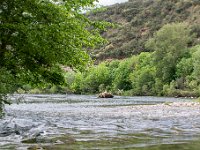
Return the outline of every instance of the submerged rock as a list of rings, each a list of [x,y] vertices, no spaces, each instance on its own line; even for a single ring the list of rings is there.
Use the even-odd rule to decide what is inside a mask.
[[[97,96],[100,98],[113,98],[114,97],[111,93],[105,92],[101,93]]]

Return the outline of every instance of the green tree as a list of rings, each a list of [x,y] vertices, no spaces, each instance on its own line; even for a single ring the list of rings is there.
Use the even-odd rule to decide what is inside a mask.
[[[109,85],[111,85],[110,74],[110,72],[108,68],[105,63],[102,63],[100,64],[89,69],[89,70],[86,75],[85,80],[86,81],[85,84],[85,91],[91,93],[95,93],[100,91],[101,90],[106,90],[106,87]]]
[[[106,62],[106,64],[109,70],[110,74],[110,79],[112,83],[115,78],[116,72],[119,66],[120,62],[120,60],[113,60],[110,62]],[[112,85],[110,85],[110,88],[112,88]]]
[[[199,85],[200,83],[200,45],[198,45],[194,48],[196,49],[196,53],[195,51],[192,56],[193,60],[194,71],[193,72],[194,77],[198,83]]]
[[[83,90],[83,87],[85,87],[85,77],[83,73],[79,72],[78,72],[74,74],[74,78],[71,84],[70,85],[70,89],[71,89],[73,93],[81,94]]]
[[[187,77],[188,77],[192,74],[193,70],[193,62],[191,57],[189,58],[182,58],[180,62],[177,64],[176,73],[177,77],[176,81],[177,83],[177,88],[182,89],[183,89],[188,85],[185,85],[186,81],[187,81]]]
[[[181,78],[185,78],[186,76],[191,75],[191,74],[193,71],[193,62],[192,58],[182,58],[181,60],[177,65],[177,70],[176,68],[177,72],[176,73],[177,77]]]
[[[168,24],[162,27],[154,36],[154,37],[147,42],[146,47],[154,51],[154,56],[153,54],[154,59],[154,63],[156,68],[156,75],[161,81],[165,83],[169,83],[176,78],[176,66],[179,61],[186,55],[188,54],[188,44],[191,40],[190,30],[187,24],[183,23],[171,23],[173,24]]]
[[[132,86],[133,90],[132,90],[134,95],[154,95],[155,93],[155,88],[154,90],[155,82],[155,67],[153,65],[152,57],[152,53],[146,52],[147,53],[142,52],[138,57],[138,59],[136,67],[134,71],[130,74],[130,78],[132,83]]]
[[[0,2],[0,68],[1,74],[0,85],[6,85],[6,88],[0,88],[0,95],[1,98],[0,102],[1,106],[3,102],[3,94],[12,92],[25,83],[29,83],[37,85],[41,85],[46,83],[57,84],[63,84],[64,82],[63,72],[60,65],[64,65],[79,69],[84,67],[90,62],[90,58],[87,52],[88,47],[92,47],[105,41],[103,39],[99,33],[109,24],[104,22],[95,22],[88,19],[81,13],[81,9],[91,6],[95,0],[52,0],[4,0]],[[10,80],[4,80],[8,75]]]
[[[126,59],[122,60],[119,64],[117,69],[115,71],[113,83],[113,88],[115,91],[118,90],[130,90],[132,86],[131,87],[131,82],[129,77],[132,72],[135,68],[136,63],[137,61],[137,57],[133,56],[133,57]]]

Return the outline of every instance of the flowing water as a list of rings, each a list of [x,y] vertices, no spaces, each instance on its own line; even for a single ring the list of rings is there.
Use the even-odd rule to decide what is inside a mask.
[[[200,106],[198,103],[194,103],[189,99],[168,98],[150,97],[115,97],[112,99],[99,99],[94,96],[62,95],[16,95],[11,98],[13,102],[12,105],[6,105],[5,108],[6,116],[0,120],[0,150],[8,150],[45,149],[49,150],[88,149],[122,149],[145,150],[175,150],[179,149],[196,150],[200,150]]]

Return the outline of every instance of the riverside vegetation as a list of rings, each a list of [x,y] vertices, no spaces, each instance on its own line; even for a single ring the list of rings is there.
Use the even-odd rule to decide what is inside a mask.
[[[66,93],[87,94],[98,93],[106,90],[119,95],[145,95],[168,96],[179,96],[198,97],[200,94],[200,82],[199,78],[200,74],[200,62],[200,20],[199,16],[200,4],[198,0],[189,0],[185,1],[179,0],[153,0],[149,1],[141,0],[129,0],[128,2],[111,6],[94,11],[87,14],[88,17],[93,20],[104,20],[116,24],[115,28],[111,28],[101,34],[109,41],[104,46],[100,46],[94,49],[90,49],[91,55],[95,60],[96,65],[88,67],[82,72],[75,70],[65,72],[65,78],[66,84],[63,86],[54,86],[48,85],[44,88],[34,89],[29,85],[25,85],[17,91],[19,92],[42,93]]]
[[[188,44],[192,42],[196,35],[191,34],[191,29],[189,28],[187,23],[172,23],[164,26],[154,34],[153,38],[151,38],[146,42],[145,47],[151,51],[149,52],[144,52],[122,60],[110,60],[104,61],[94,66],[88,68],[83,72],[68,71],[65,75],[66,83],[65,87],[53,87],[49,86],[42,92],[70,92],[78,94],[85,94],[98,93],[107,90],[119,95],[145,95],[168,96],[173,96],[196,97],[200,96],[200,49],[200,45],[196,45],[191,47]],[[40,92],[43,90],[33,90],[31,92]],[[29,87],[24,86],[25,89]]]
[[[0,80],[0,105],[7,102],[6,94],[17,91],[20,93],[26,92],[31,93],[64,93],[68,92],[81,94],[86,93],[98,93],[105,90],[113,92],[114,94],[133,95],[152,95],[175,96],[199,96],[199,68],[200,20],[199,16],[200,10],[200,5],[199,0],[152,0],[148,1],[142,0],[130,0],[126,3],[118,4],[92,12],[86,15],[81,13],[81,8],[87,8],[93,5],[94,0],[70,2],[64,0],[60,3],[54,3],[50,1],[29,0],[25,1],[16,0],[12,1],[7,0],[1,2],[1,12],[2,20],[0,26],[1,30],[0,47],[1,45]],[[62,66],[69,66],[73,71],[64,72]],[[88,66],[91,62],[90,56],[95,59],[95,66]],[[111,28],[105,31],[106,27],[112,26],[110,23],[116,24],[115,28]],[[106,42],[100,35],[108,40],[107,44],[101,45]]]
[[[188,47],[188,43],[192,41],[192,36],[190,33],[190,29],[187,24],[181,23],[174,23],[172,24],[168,24],[164,26],[150,39],[146,43],[146,48],[153,52],[145,52],[120,61],[116,60],[103,62],[98,65],[91,68],[87,71],[83,73],[67,74],[67,80],[70,85],[70,89],[77,93],[99,92],[106,89],[115,93],[115,94],[136,95],[149,95],[182,96],[200,96],[200,82],[199,78],[200,74],[200,44],[192,47]]]
[[[95,0],[74,0],[70,1],[66,0],[23,0],[25,1],[17,0],[4,0],[0,2],[0,13],[1,17],[0,28],[0,100],[0,116],[1,114],[1,107],[4,103],[8,103],[7,94],[12,93],[26,84],[30,84],[32,88],[39,87],[43,87],[48,84],[55,85],[60,85],[64,84],[65,80],[61,66],[70,66],[71,68],[82,69],[88,65],[92,60],[87,52],[87,49],[101,44],[105,41],[100,34],[111,23],[100,21],[96,22],[89,19],[81,12],[81,10],[88,7],[92,7]]]

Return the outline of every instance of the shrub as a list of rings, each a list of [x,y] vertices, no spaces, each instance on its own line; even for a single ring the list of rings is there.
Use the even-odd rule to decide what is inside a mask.
[[[137,59],[138,58],[134,56],[132,57],[121,61],[118,68],[117,68],[115,73],[114,76],[115,76],[112,85],[113,83],[113,88],[116,92],[118,89],[129,90],[132,88],[130,79],[129,77],[133,70],[134,70],[136,63]]]

